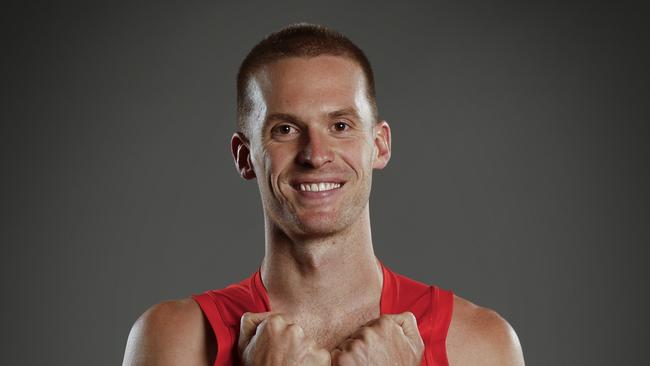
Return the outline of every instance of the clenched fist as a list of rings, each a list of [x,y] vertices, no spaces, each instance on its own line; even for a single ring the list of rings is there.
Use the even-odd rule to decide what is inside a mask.
[[[314,342],[306,337],[301,327],[291,322],[281,315],[267,312],[265,313],[246,313],[242,316],[238,346],[239,353],[243,364],[247,366],[262,365],[269,366],[282,365],[331,366],[330,352],[317,348]]]
[[[412,313],[406,312],[401,314],[383,315],[376,319],[369,322],[352,335],[335,349],[331,352],[332,365],[342,366],[361,365],[387,365],[420,366],[424,348],[424,344],[420,335],[415,317]]]

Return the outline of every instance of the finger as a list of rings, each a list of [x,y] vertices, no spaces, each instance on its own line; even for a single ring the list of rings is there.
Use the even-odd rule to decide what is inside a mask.
[[[421,336],[418,328],[417,321],[414,315],[410,312],[405,312],[400,314],[396,314],[384,315],[387,317],[397,323],[401,328],[408,339],[412,341],[413,344],[418,344],[422,342]]]
[[[357,357],[363,358],[367,352],[366,343],[362,339],[354,338],[349,338],[336,348],[341,349],[345,353],[349,353],[353,354]]]
[[[310,366],[331,366],[331,356],[329,352],[323,349],[318,349],[312,348],[312,350],[309,354],[304,361],[304,364]]]
[[[378,323],[374,319],[373,321],[362,326],[358,329],[352,334],[348,338],[348,340],[353,339],[358,339],[363,341],[368,344],[372,344],[376,341],[379,336],[378,329],[374,326]]]
[[[271,314],[270,312],[256,313],[252,313],[248,312],[242,316],[240,324],[240,328],[239,343],[247,343],[254,335],[259,324],[267,318]]]
[[[353,365],[358,364],[353,354],[348,352],[343,351],[337,348],[331,352],[331,366],[349,366]]]
[[[286,324],[284,328],[289,335],[296,338],[300,339],[304,337],[304,331],[302,327],[299,324],[295,323],[284,323]]]
[[[367,348],[362,340],[349,338],[341,344],[334,350],[331,353],[332,361],[332,365],[340,365],[344,366],[349,365],[368,365],[368,352]]]
[[[341,355],[343,352],[343,351],[337,348],[330,352],[331,361],[331,365],[333,366],[337,366],[340,365],[340,362],[339,362]]]
[[[344,352],[350,352],[352,348],[352,344],[356,339],[357,338],[349,337],[335,348]]]

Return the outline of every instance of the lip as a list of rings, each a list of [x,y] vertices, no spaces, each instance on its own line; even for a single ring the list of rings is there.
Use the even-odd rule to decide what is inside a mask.
[[[294,187],[293,187],[299,196],[306,199],[315,200],[321,200],[330,198],[340,193],[341,189],[343,186],[342,184],[340,187],[325,191],[302,191]]]
[[[336,177],[318,176],[320,177],[313,177],[297,178],[291,181],[290,185],[297,193],[300,197],[312,200],[320,200],[329,198],[339,193],[346,183],[343,179]],[[321,182],[330,183],[336,183],[340,184],[340,187],[325,191],[301,191],[299,188],[300,184],[304,184],[321,183]]]
[[[319,176],[317,177],[310,177],[296,178],[291,180],[290,183],[294,188],[298,189],[300,184],[304,184],[321,183],[321,182],[328,183],[336,183],[341,184],[342,187],[345,183],[345,180],[339,177],[329,176]]]

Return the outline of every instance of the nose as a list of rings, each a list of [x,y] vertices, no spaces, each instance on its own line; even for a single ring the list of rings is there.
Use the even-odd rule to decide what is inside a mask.
[[[321,135],[321,133],[313,129],[308,131],[308,133],[304,134],[304,140],[301,151],[298,155],[298,163],[303,166],[317,169],[334,160],[334,155],[330,145],[329,144],[326,137]]]

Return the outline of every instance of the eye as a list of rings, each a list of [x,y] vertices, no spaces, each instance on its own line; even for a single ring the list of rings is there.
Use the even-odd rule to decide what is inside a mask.
[[[348,130],[351,127],[347,123],[339,121],[340,122],[336,122],[333,126],[336,131],[341,132]]]
[[[282,124],[273,128],[272,133],[275,134],[284,135],[288,135],[296,132],[297,131],[293,126],[286,124]]]

